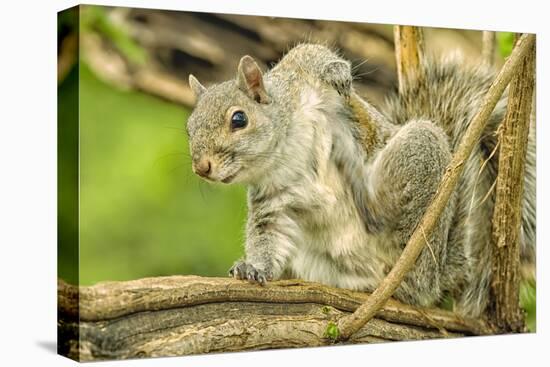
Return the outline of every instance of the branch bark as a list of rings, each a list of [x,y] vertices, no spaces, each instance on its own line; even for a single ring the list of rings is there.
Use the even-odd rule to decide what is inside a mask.
[[[534,84],[534,44],[521,64],[520,69],[511,82],[508,100],[507,112],[500,133],[499,169],[497,178],[495,206],[493,220],[493,277],[492,286],[494,315],[494,321],[501,332],[520,332],[525,330],[524,319],[519,303],[520,259],[520,247],[519,238],[521,221],[525,160],[527,149]]]
[[[399,92],[401,93],[416,83],[421,83],[425,77],[425,72],[423,68],[424,46],[422,28],[411,26],[402,26],[396,25],[394,28],[394,34],[395,50],[398,78]]]
[[[436,194],[423,217],[408,242],[400,257],[390,272],[364,304],[352,314],[341,318],[338,324],[341,339],[347,339],[365,325],[376,313],[392,295],[408,272],[413,267],[418,256],[424,247],[425,243],[425,236],[431,233],[448,201],[464,168],[464,163],[468,158],[473,148],[480,138],[484,128],[495,106],[511,79],[518,71],[525,57],[530,51],[534,44],[535,36],[526,34],[521,37],[509,58],[504,65],[481,102],[479,110],[473,118],[445,172]]]
[[[59,352],[69,357],[84,361],[145,357],[183,355],[200,353],[328,345],[334,343],[327,335],[326,323],[335,324],[345,315],[353,311],[370,297],[366,294],[297,280],[274,281],[263,287],[229,278],[208,278],[193,276],[173,276],[169,277],[148,278],[123,282],[107,282],[87,287],[72,286],[60,280],[58,284],[59,336]],[[436,309],[421,309],[390,300],[364,328],[347,341],[347,343],[366,343],[396,340],[413,340],[490,334],[494,331],[482,321],[461,318],[447,311]]]

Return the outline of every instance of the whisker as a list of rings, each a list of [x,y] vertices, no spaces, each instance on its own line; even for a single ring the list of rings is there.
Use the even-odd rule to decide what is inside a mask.
[[[161,128],[176,130],[177,130],[186,134],[187,134],[187,130],[184,128],[169,126],[161,126]]]
[[[261,162],[268,160],[274,161],[277,164],[291,171],[300,178],[308,180],[312,178],[303,172],[296,170],[293,166],[288,163],[288,157],[280,155],[278,156],[275,154],[270,154],[269,152],[257,153],[252,153],[242,152],[235,158],[234,162],[239,164],[246,163],[243,157],[253,157],[256,161]]]
[[[361,62],[357,64],[352,67],[352,72],[353,72],[366,63],[371,59],[367,58],[365,59]]]
[[[197,182],[200,194],[203,201],[206,202],[206,200],[203,190],[203,182],[204,181],[200,180],[195,181]]]
[[[353,77],[354,80],[357,80],[364,76],[369,75],[379,70],[381,68],[375,68],[375,69],[362,73],[358,74],[354,74]]]
[[[173,153],[169,153],[159,156],[154,160],[153,165],[154,165],[158,164],[160,160],[170,157],[175,156],[183,156],[186,158],[191,158],[188,152],[175,152]]]

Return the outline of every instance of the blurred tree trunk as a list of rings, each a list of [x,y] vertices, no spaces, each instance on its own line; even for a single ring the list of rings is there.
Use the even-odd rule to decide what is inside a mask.
[[[148,61],[143,65],[137,65],[128,60],[105,36],[92,32],[83,32],[83,44],[85,60],[98,76],[121,87],[139,89],[172,101],[190,106],[194,104],[194,98],[187,84],[187,77],[191,72],[205,85],[233,78],[240,58],[247,53],[255,58],[263,68],[272,67],[292,45],[302,42],[317,42],[326,44],[342,52],[343,56],[353,62],[355,79],[354,85],[358,93],[376,105],[380,105],[387,93],[397,89],[396,69],[392,26],[388,25],[346,22],[267,17],[124,8],[109,8],[108,17],[115,26],[128,33],[133,40],[148,53]],[[465,54],[467,60],[478,61],[481,48],[481,32],[426,28],[425,35],[428,53],[437,55],[447,51],[450,42]]]

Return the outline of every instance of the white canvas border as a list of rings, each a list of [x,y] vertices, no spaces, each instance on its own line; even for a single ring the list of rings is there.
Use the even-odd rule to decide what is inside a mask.
[[[0,34],[2,38],[1,77],[2,90],[0,144],[0,231],[2,284],[1,321],[2,365],[70,365],[74,363],[55,354],[56,323],[56,32],[56,12],[76,4],[72,1],[38,2],[16,1],[2,5],[3,19]],[[202,11],[360,21],[364,22],[532,32],[537,33],[537,102],[538,166],[537,177],[538,261],[537,334],[412,342],[225,354],[98,363],[102,366],[212,366],[229,365],[250,366],[376,364],[389,365],[456,366],[488,364],[502,366],[532,365],[543,356],[543,340],[548,338],[548,301],[546,267],[549,258],[544,248],[548,241],[548,230],[544,225],[548,219],[548,195],[543,188],[549,187],[548,174],[545,169],[548,150],[548,100],[548,22],[543,1],[525,0],[515,2],[462,0],[451,3],[440,1],[349,1],[339,0],[335,2],[257,1],[224,2],[212,0],[188,1],[117,0],[92,2],[98,4]]]

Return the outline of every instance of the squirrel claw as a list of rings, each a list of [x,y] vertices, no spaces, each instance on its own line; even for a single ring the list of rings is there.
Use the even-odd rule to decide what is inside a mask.
[[[252,283],[257,283],[263,286],[272,278],[269,273],[263,270],[258,269],[252,265],[242,261],[238,261],[233,265],[229,271],[229,276],[242,280],[247,280]]]

